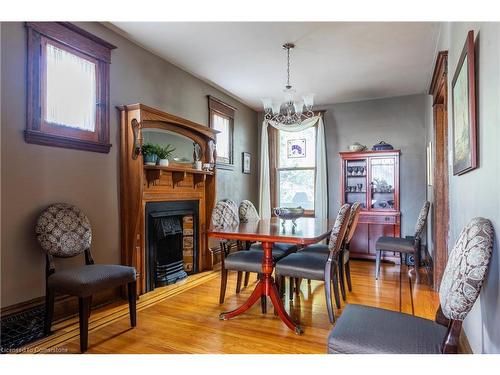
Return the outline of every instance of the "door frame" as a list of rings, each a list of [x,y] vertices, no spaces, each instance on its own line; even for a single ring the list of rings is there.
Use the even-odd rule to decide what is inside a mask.
[[[429,94],[433,97],[432,105],[433,113],[433,145],[434,151],[433,186],[432,190],[433,200],[432,221],[433,259],[433,270],[432,274],[433,288],[438,291],[448,257],[449,206],[449,176],[448,153],[449,146],[448,141],[448,51],[440,51],[438,54],[431,83],[429,90]]]

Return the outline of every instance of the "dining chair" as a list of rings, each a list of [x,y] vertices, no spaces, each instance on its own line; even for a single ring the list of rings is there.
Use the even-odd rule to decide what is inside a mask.
[[[494,230],[490,221],[484,218],[478,217],[473,219],[463,228],[453,249],[449,254],[439,291],[440,304],[434,320],[425,319],[407,314],[369,306],[347,304],[328,338],[328,353],[337,354],[418,354],[457,353],[462,323],[477,299],[486,276],[493,248]]]
[[[243,200],[240,204],[239,209],[239,214],[240,222],[246,223],[251,221],[260,220],[260,217],[257,210],[251,201],[247,200]],[[272,257],[275,262],[292,253],[297,251],[297,247],[295,244],[285,243],[274,243],[272,250]],[[258,251],[263,254],[262,244],[258,243],[252,243],[246,240],[245,245],[246,249],[252,251]],[[249,275],[248,271],[245,275],[244,285],[245,287],[248,285]]]
[[[92,295],[102,290],[127,285],[130,321],[132,327],[136,327],[136,268],[120,265],[113,265],[95,264],[91,252],[92,231],[89,219],[78,207],[64,203],[57,203],[51,205],[40,214],[36,223],[35,232],[39,243],[42,249],[46,254],[46,309],[44,325],[45,334],[50,334],[54,309],[54,299],[56,293],[79,297],[79,307],[80,349],[82,353],[86,351],[88,346],[88,322],[91,310]],[[76,256],[85,253],[85,265],[62,270],[55,272],[54,258],[68,258]]]
[[[227,284],[228,271],[237,271],[240,276],[242,272],[253,272],[259,274],[262,268],[262,260],[263,254],[255,251],[242,251],[241,247],[238,247],[238,251],[230,253],[230,246],[231,242],[227,240],[220,240],[221,266],[221,283],[219,301],[220,304],[224,303],[225,295]],[[211,221],[212,227],[218,229],[235,227],[239,225],[239,215],[230,204],[224,201],[219,201],[214,208],[212,212]],[[262,305],[262,311],[266,312],[266,301],[261,299]],[[238,280],[241,282],[241,275]],[[236,292],[239,293],[238,286]]]
[[[305,250],[289,255],[277,262],[275,270],[277,279],[280,280],[281,288],[285,287],[283,281],[285,277],[290,277],[290,283],[292,286],[294,278],[317,280],[324,281],[326,302],[329,319],[332,324],[335,320],[333,310],[331,294],[331,288],[333,283],[334,294],[337,305],[340,309],[340,299],[338,289],[338,267],[337,260],[346,231],[347,227],[350,208],[350,204],[344,204],[339,211],[334,225],[331,231],[329,242],[329,253],[326,255],[322,253],[309,253]]]
[[[347,280],[348,290],[352,292],[352,284],[350,272],[350,256],[349,251],[350,243],[357,227],[361,210],[361,205],[358,201],[351,205],[346,232],[337,261],[339,270],[339,274],[340,288],[343,300],[346,301],[346,291],[344,278]],[[313,244],[299,251],[307,251],[311,253],[325,254],[326,256],[329,252],[329,248],[328,245],[322,244]]]
[[[414,236],[407,236],[406,238],[392,237],[381,237],[377,240],[375,245],[376,251],[376,279],[379,279],[380,273],[381,253],[384,251],[398,252],[400,255],[401,263],[403,259],[403,254],[408,255],[414,255],[414,263],[416,280],[418,283],[420,279],[419,270],[421,255],[421,236],[426,223],[430,206],[430,202],[426,201],[423,206],[418,217],[415,229],[415,233]]]

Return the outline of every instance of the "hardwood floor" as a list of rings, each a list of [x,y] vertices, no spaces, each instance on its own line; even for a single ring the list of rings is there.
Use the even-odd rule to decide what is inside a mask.
[[[215,271],[192,276],[184,282],[158,289],[141,297],[138,302],[138,323],[135,329],[130,328],[127,303],[123,301],[93,311],[90,320],[89,345],[88,353],[284,353],[325,353],[327,336],[332,327],[329,323],[325,303],[323,283],[313,281],[310,286],[303,280],[299,295],[292,303],[286,298],[286,307],[293,319],[299,320],[306,333],[297,335],[286,327],[274,314],[271,307],[266,315],[261,315],[259,303],[243,315],[228,321],[221,321],[217,318],[220,312],[232,309],[244,302],[255,285],[255,275],[251,276],[249,285],[239,295],[235,294],[236,272],[230,272],[224,306],[218,304],[220,281],[219,272]],[[353,291],[347,294],[347,302],[376,306],[432,319],[438,306],[438,295],[426,284],[415,285],[405,266],[400,278],[399,265],[382,264],[381,279],[376,282],[374,262],[352,261],[351,271],[353,280]],[[79,353],[78,321],[76,317],[54,325],[54,334],[25,348],[27,352],[64,353]],[[340,316],[342,310],[335,310],[336,317]],[[421,277],[423,283],[427,278]]]

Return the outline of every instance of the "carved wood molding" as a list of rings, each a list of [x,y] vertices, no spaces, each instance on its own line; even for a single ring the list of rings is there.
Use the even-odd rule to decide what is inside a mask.
[[[438,99],[443,84],[447,84],[448,64],[448,51],[440,51],[436,59],[436,62],[429,90],[429,94],[433,96],[433,104],[435,104]]]

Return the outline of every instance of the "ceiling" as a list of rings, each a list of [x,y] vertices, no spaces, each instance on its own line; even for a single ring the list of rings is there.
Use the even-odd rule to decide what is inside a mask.
[[[439,23],[427,22],[308,22],[114,22],[109,26],[143,47],[188,72],[221,89],[257,110],[261,108],[260,98],[269,97],[281,100],[286,79],[286,55],[281,46],[286,42],[294,42],[296,47],[291,53],[291,83],[299,95],[310,92],[316,93],[315,104],[326,104],[423,93],[428,89],[439,30]]]

